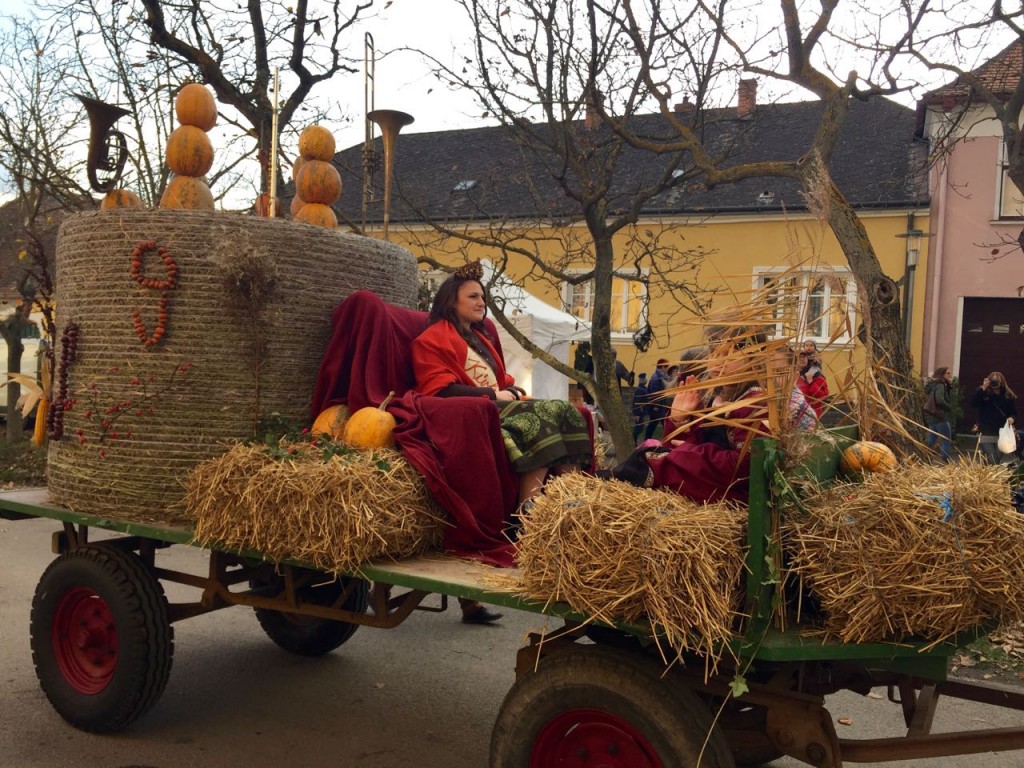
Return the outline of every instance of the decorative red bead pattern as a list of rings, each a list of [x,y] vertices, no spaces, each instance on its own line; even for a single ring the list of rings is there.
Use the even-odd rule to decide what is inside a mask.
[[[166,247],[160,246],[153,240],[137,243],[131,254],[130,278],[143,287],[161,291],[157,306],[157,324],[151,335],[142,319],[141,310],[135,310],[132,315],[134,329],[140,341],[147,347],[157,344],[165,334],[168,316],[169,291],[176,288],[178,267],[172,255]],[[155,249],[165,265],[166,277],[163,281],[143,275],[143,259],[146,253]]]

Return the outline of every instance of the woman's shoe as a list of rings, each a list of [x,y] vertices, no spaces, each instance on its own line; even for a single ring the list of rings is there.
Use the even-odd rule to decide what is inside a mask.
[[[491,624],[502,618],[503,614],[489,610],[483,605],[479,605],[478,607],[468,612],[463,612],[462,622],[469,624]]]

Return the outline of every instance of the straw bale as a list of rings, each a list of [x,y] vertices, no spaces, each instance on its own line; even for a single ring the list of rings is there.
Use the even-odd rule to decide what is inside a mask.
[[[240,551],[254,551],[273,561],[297,560],[325,571],[353,573],[368,560],[384,556],[401,559],[441,545],[445,515],[434,502],[420,476],[396,450],[353,451],[324,458],[323,449],[304,444],[284,445],[273,453],[266,446],[237,444],[220,456],[197,464],[188,476],[185,503],[188,515],[194,520],[196,543]]]
[[[1004,622],[1020,621],[1024,614],[1024,518],[1010,506],[1008,474],[1005,468],[967,462],[940,466],[908,463],[899,472],[868,475],[861,484],[837,484],[804,501],[805,513],[791,509],[781,525],[783,544],[790,566],[820,603],[820,627],[826,634],[846,642],[900,641],[914,639],[938,643],[992,618]]]
[[[76,358],[67,368],[67,395],[77,401],[64,418],[63,438],[50,441],[48,461],[49,490],[54,501],[81,512],[141,520],[175,522],[183,520],[183,480],[193,465],[222,453],[227,442],[253,438],[259,421],[273,415],[295,423],[306,423],[316,375],[329,338],[332,309],[353,290],[370,289],[391,303],[413,307],[416,294],[416,264],[411,254],[395,245],[342,232],[285,221],[220,212],[120,209],[79,214],[64,220],[57,245],[57,334],[71,322],[80,326]],[[137,309],[150,334],[155,329],[160,291],[142,286],[130,277],[131,253],[138,243],[151,240],[168,249],[177,267],[176,286],[168,294],[167,332],[157,345],[144,346],[135,332],[132,315]],[[141,273],[147,278],[164,281],[168,273],[158,253],[145,253]]]
[[[517,563],[522,574],[516,590],[525,597],[547,603],[561,601],[577,611],[604,623],[633,622],[646,617],[675,654],[693,650],[717,659],[737,620],[740,580],[745,552],[745,512],[727,504],[697,504],[671,492],[642,489],[617,481],[605,481],[572,472],[552,480],[523,520],[518,540]]]

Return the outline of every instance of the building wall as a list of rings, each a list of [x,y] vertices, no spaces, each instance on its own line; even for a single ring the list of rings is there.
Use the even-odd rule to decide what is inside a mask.
[[[661,246],[707,251],[698,278],[708,288],[718,290],[712,299],[713,308],[720,309],[749,301],[755,269],[799,265],[804,269],[846,268],[846,260],[828,227],[808,214],[790,215],[766,214],[741,216],[735,215],[649,220],[639,223],[637,233],[657,230]],[[655,331],[655,340],[648,352],[639,354],[627,337],[616,343],[620,358],[631,370],[652,372],[657,358],[677,359],[681,350],[700,341],[700,328],[691,312],[680,310],[678,302],[670,296],[656,296],[657,286],[652,289],[651,324]],[[909,210],[864,213],[861,217],[885,273],[897,281],[904,275],[907,243],[905,235]],[[408,247],[417,257],[428,255],[445,264],[462,264],[469,258],[487,258],[497,262],[499,255],[476,245],[465,248],[422,227],[403,227],[392,228],[392,240]],[[926,256],[922,254],[914,283],[911,354],[919,361],[924,323],[925,287],[928,273]],[[525,288],[554,306],[562,307],[558,288],[540,279],[526,279]],[[838,368],[840,359],[849,360],[854,344],[837,344],[824,351],[826,369],[832,360]],[[509,271],[518,277],[529,274],[529,263],[524,256],[509,255]],[[538,229],[530,234],[547,240],[547,253],[555,257],[558,247],[550,231]],[[915,227],[929,229],[927,211],[916,210]],[[617,244],[617,252],[623,251],[625,234]]]
[[[928,256],[935,267],[927,285],[923,369],[929,371],[941,365],[957,366],[958,338],[960,334],[958,313],[963,297],[1019,297],[1018,288],[1024,281],[1019,250],[1005,245],[1015,240],[1024,222],[998,219],[998,198],[1002,174],[998,127],[988,110],[978,108],[966,118],[951,150],[933,167],[930,179],[932,207]],[[929,116],[926,130],[933,135],[942,127],[945,117],[933,111]]]

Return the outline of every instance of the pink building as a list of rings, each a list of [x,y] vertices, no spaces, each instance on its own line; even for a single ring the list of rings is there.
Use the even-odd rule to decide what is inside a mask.
[[[926,275],[924,335],[919,366],[924,375],[941,366],[951,366],[968,396],[990,371],[1003,371],[1011,387],[1024,396],[1024,256],[1016,241],[1024,224],[1024,197],[1006,177],[1001,127],[992,108],[962,78],[927,95],[919,104],[919,131],[929,140],[933,162],[930,178],[931,205],[929,227],[920,248],[927,249],[929,270]],[[989,91],[1003,98],[1012,92],[1022,74],[1022,47],[1019,40],[973,73]],[[969,429],[973,415],[968,408],[959,430]]]

